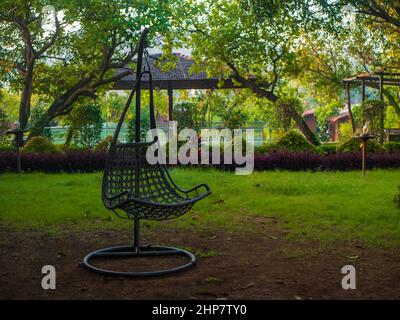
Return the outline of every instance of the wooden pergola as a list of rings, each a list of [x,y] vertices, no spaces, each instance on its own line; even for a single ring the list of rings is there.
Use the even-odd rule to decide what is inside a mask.
[[[343,81],[345,85],[346,98],[346,102],[348,109],[349,114],[351,121],[353,131],[354,133],[356,129],[354,120],[351,109],[350,88],[351,84],[357,84],[361,85],[361,100],[363,104],[365,101],[365,87],[367,86],[375,88],[379,90],[380,100],[383,101],[383,94],[384,86],[400,86],[400,67],[392,67],[384,67],[378,68],[374,71],[369,73],[363,73],[344,79]]]
[[[192,73],[191,69],[195,62],[193,58],[178,53],[174,53],[177,60],[176,67],[171,70],[165,71],[161,70],[163,62],[161,60],[161,54],[153,54],[149,55],[149,64],[152,75],[154,89],[167,90],[168,94],[168,119],[172,121],[173,105],[173,90],[179,90],[184,89],[188,90],[193,89],[227,89],[242,88],[244,87],[236,83],[231,78],[225,79],[214,77],[208,77],[204,69],[198,73]],[[135,74],[133,72],[132,75],[127,76],[116,82],[112,90],[131,90],[135,84],[136,78]],[[149,89],[148,75],[146,73],[142,79],[141,86],[144,90]],[[117,73],[126,71],[126,67],[125,69],[117,69]]]

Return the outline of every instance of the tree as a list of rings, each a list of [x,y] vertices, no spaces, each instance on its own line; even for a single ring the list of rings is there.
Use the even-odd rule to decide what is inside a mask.
[[[169,28],[171,15],[168,0],[134,0],[124,1],[90,0],[86,1],[72,0],[57,0],[53,1],[41,0],[3,0],[0,6],[0,75],[2,83],[7,83],[21,92],[20,110],[19,114],[21,127],[26,127],[30,113],[30,100],[33,92],[41,93],[52,101],[39,124],[31,129],[30,136],[40,133],[45,124],[56,117],[68,114],[72,110],[74,103],[81,102],[88,97],[94,98],[99,90],[104,90],[118,80],[131,73],[127,70],[115,74],[115,68],[122,68],[132,62],[137,50],[136,45],[141,28],[146,25],[151,25],[150,39],[157,32],[164,32]],[[45,20],[45,12],[50,13],[51,20]]]
[[[100,108],[98,105],[88,104],[83,104],[75,107],[72,111],[67,117],[66,122],[69,126],[65,143],[68,147],[73,139],[77,141],[82,145],[90,149],[91,149],[101,140],[102,120]]]
[[[295,15],[302,12],[297,1],[267,1],[266,11],[259,11],[250,1],[232,0],[211,0],[203,2],[191,1],[192,10],[187,10],[187,14],[181,22],[186,32],[183,36],[183,40],[193,48],[193,54],[199,62],[206,60],[209,73],[230,76],[238,83],[244,87],[251,89],[253,93],[274,103],[280,98],[279,89],[285,81],[285,76],[298,68],[295,49],[296,43],[303,29],[302,18]],[[297,125],[309,141],[318,145],[318,141],[300,114],[294,117]]]
[[[321,104],[325,105],[334,100],[340,100],[341,93],[343,89],[343,79],[355,74],[359,64],[355,63],[355,59],[349,54],[349,44],[350,38],[342,36],[335,36],[322,31],[318,33],[309,35],[305,34],[297,51],[297,60],[299,61],[300,71],[292,76],[300,80],[303,86],[307,88],[315,99]]]
[[[304,111],[304,107],[301,102],[298,98],[282,97],[276,103],[277,107],[275,111],[276,115],[276,119],[277,119],[280,126],[285,130],[290,130],[292,121],[294,119]]]
[[[140,137],[141,141],[146,141],[148,132],[150,129],[150,110],[148,106],[143,108],[141,108],[140,127]],[[128,122],[127,129],[127,138],[128,142],[132,142],[132,143],[136,141],[136,119],[134,114]]]
[[[8,117],[4,110],[0,108],[0,143],[4,143],[6,140],[6,132],[9,126],[8,123]]]
[[[102,107],[103,116],[106,121],[109,122],[117,122],[125,106],[125,105],[127,98],[126,96],[118,94],[114,92],[109,93],[111,94],[104,95],[99,103],[101,103]]]
[[[4,0],[1,5],[0,14],[0,39],[1,43],[0,74],[7,77],[11,83],[16,84],[21,90],[21,95],[19,111],[19,120],[21,128],[26,128],[30,114],[31,97],[33,92],[33,82],[35,65],[54,44],[60,32],[60,24],[57,13],[53,11],[54,23],[54,31],[48,36],[42,26],[44,15],[40,14],[40,11],[46,8],[40,0],[26,2],[20,0],[14,1]],[[15,73],[18,73],[20,77],[15,79]]]
[[[327,122],[328,118],[332,117],[333,116],[338,115],[342,107],[342,105],[339,101],[335,100],[332,100],[331,102],[325,105],[317,107],[315,111],[315,115],[317,120],[317,124],[319,129],[320,135],[320,140],[325,142],[330,138],[327,134],[328,128],[328,124]]]

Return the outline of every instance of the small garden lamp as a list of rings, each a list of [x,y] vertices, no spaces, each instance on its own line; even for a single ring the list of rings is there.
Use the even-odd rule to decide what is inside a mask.
[[[21,168],[20,147],[23,146],[23,134],[29,130],[17,128],[16,129],[10,130],[5,133],[10,134],[11,134],[15,136],[13,142],[14,145],[17,149],[17,172],[19,173],[22,171]]]
[[[366,168],[366,145],[368,140],[375,138],[375,135],[370,134],[369,131],[369,122],[367,121],[364,126],[362,130],[362,134],[354,137],[361,140],[362,154],[362,176],[365,176]]]

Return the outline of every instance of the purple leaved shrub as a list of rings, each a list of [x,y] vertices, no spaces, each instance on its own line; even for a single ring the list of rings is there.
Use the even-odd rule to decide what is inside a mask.
[[[254,169],[258,171],[267,170],[281,170],[302,171],[307,170],[314,171],[319,170],[340,171],[361,169],[361,152],[347,153],[335,153],[320,155],[316,153],[306,152],[291,152],[282,150],[266,154],[256,154],[254,161]],[[22,169],[26,172],[32,171],[51,172],[87,172],[102,171],[105,165],[106,155],[106,151],[94,151],[86,150],[60,153],[21,153],[21,163]],[[367,159],[366,164],[368,169],[379,168],[400,168],[400,152],[380,152],[367,154]],[[16,152],[0,152],[0,172],[16,171]],[[199,165],[202,166],[211,166],[223,170],[234,170],[236,164],[221,164],[212,165]]]

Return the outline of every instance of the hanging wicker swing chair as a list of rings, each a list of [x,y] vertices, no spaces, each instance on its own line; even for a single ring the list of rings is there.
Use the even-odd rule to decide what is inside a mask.
[[[109,150],[103,177],[102,188],[102,199],[106,208],[113,211],[120,217],[134,220],[134,245],[105,248],[90,253],[83,259],[83,265],[91,271],[111,276],[126,277],[143,277],[164,275],[188,269],[195,264],[197,258],[191,253],[182,249],[163,246],[140,246],[140,219],[155,220],[165,220],[178,217],[189,211],[193,204],[212,193],[206,184],[201,184],[189,190],[185,190],[176,185],[169,174],[165,164],[149,164],[146,158],[146,151],[152,145],[158,142],[156,137],[152,142],[141,141],[140,113],[141,101],[141,80],[143,75],[147,74],[149,80],[150,98],[150,125],[152,130],[156,128],[153,96],[152,77],[147,59],[146,38],[149,29],[145,29],[142,33],[139,44],[135,85],[128,99],[115,131]],[[186,264],[169,269],[154,271],[126,272],[107,270],[95,266],[90,263],[92,258],[119,258],[147,256],[165,256],[177,255],[184,256],[190,260]],[[118,137],[124,120],[131,103],[136,94],[135,127],[135,143],[118,143]],[[143,56],[146,63],[142,68]]]

